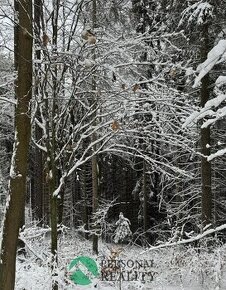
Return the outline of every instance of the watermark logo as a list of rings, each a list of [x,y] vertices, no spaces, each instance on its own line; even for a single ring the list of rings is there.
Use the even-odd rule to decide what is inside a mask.
[[[114,260],[102,260],[101,263],[101,281],[122,281],[120,282],[125,281],[129,282],[134,281],[139,281],[143,283],[148,283],[152,282],[156,273],[153,268],[153,260],[131,260],[133,259],[126,260],[120,259],[116,259]]]
[[[86,286],[92,283],[96,283],[96,277],[99,281],[112,282],[132,282],[139,281],[143,283],[151,283],[157,273],[155,271],[154,264],[154,260],[148,260],[144,259],[138,260],[128,259],[130,260],[116,259],[101,259],[97,265],[95,260],[89,257],[85,256],[80,256],[71,261],[69,268],[69,276],[71,281],[77,285]]]
[[[99,272],[98,267],[94,259],[84,256],[80,256],[71,261],[71,262],[69,266],[70,278],[75,284],[80,285],[87,285],[91,284],[93,279],[99,276]]]

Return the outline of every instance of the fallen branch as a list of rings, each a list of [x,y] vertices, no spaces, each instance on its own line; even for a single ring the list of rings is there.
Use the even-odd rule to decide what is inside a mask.
[[[216,232],[218,232],[222,230],[226,229],[226,224],[224,224],[220,226],[215,228],[216,229],[210,229],[205,231],[201,234],[199,234],[196,236],[188,239],[184,239],[176,242],[171,242],[156,246],[148,248],[147,250],[141,252],[140,254],[143,254],[149,251],[155,250],[157,249],[169,247],[181,245],[191,243],[199,240],[207,236]]]
[[[28,243],[24,237],[19,237],[19,241],[20,240],[24,243],[28,250],[29,251],[35,255],[41,262],[45,262],[46,260],[46,258],[44,258],[35,251],[32,246],[28,244]]]

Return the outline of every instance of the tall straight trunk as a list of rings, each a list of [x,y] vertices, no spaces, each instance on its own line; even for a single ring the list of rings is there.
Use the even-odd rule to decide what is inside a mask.
[[[200,133],[201,135],[201,155],[202,153],[201,162],[201,178],[202,190],[201,197],[202,217],[202,221],[203,227],[211,223],[212,219],[212,201],[211,178],[211,163],[206,159],[210,154],[210,150],[211,136],[210,127],[202,128]],[[202,33],[201,56],[201,61],[206,60],[209,49],[209,40],[208,23],[206,22],[202,28]],[[202,107],[204,107],[210,96],[210,88],[209,90],[210,85],[209,74],[205,75],[201,82],[201,98],[200,102]]]
[[[18,75],[17,84],[15,91],[17,102],[15,113],[15,136],[14,147],[11,165],[8,201],[6,207],[6,211],[3,228],[3,234],[0,257],[0,290],[10,290],[14,289],[15,281],[15,271],[17,242],[19,233],[19,229],[23,220],[25,203],[26,189],[26,181],[28,162],[28,155],[31,130],[30,115],[30,102],[32,95],[32,46],[33,42],[32,35],[32,25],[31,21],[32,17],[32,0],[22,0],[15,4],[18,6],[18,16],[19,26],[17,27],[18,31],[18,36],[15,40],[19,42],[15,45],[18,51],[17,57],[18,69]]]
[[[19,23],[18,23],[16,18],[15,17],[14,32],[14,69],[17,73],[18,72],[19,58]],[[18,241],[17,246],[20,252],[20,254],[24,253],[25,255],[25,245],[23,241],[19,240]],[[18,15],[19,11],[19,3],[15,0],[14,3],[14,8]],[[25,212],[24,210],[23,217],[21,218],[20,231],[23,227],[25,222],[25,215],[24,217]],[[18,84],[18,81],[16,78],[15,83],[15,88]],[[16,93],[15,96],[16,98]]]
[[[64,211],[64,204],[65,196],[65,192],[64,188],[62,188],[59,194],[60,196],[59,200],[57,201],[58,213],[58,223],[59,225],[63,223]]]
[[[43,178],[43,156],[42,151],[38,148],[36,147],[34,151],[34,158],[33,175],[32,177],[33,181],[32,188],[32,193],[31,199],[32,215],[33,219],[34,219],[40,223],[38,224],[43,224],[44,220],[43,219],[43,204],[44,200],[43,199],[44,195]],[[35,134],[36,140],[40,140],[42,136],[42,129],[37,125],[35,125]]]
[[[95,215],[96,212],[98,207],[98,170],[97,155],[95,154],[92,158],[92,186],[93,192],[92,205],[92,209],[94,217],[94,224],[96,224],[97,223]],[[92,2],[92,23],[93,29],[95,29],[97,25],[97,2],[98,1],[94,0]],[[96,226],[95,226],[93,230],[94,230],[93,237],[93,252],[97,254],[98,254],[98,237],[97,232],[98,230]],[[96,89],[96,80],[94,76],[93,75],[92,84],[92,88],[94,92]],[[95,142],[97,137],[95,133],[93,133],[92,140],[92,142]],[[95,47],[93,50],[93,60],[95,61],[96,56],[95,55]],[[94,153],[97,149],[95,144],[93,148]],[[96,102],[95,98],[93,101]],[[96,124],[96,122],[93,123]]]
[[[93,222],[94,222],[94,226],[93,231],[94,229],[93,238],[93,253],[98,254],[98,237],[97,233],[98,229],[96,225],[97,221],[95,215],[96,212],[98,207],[98,172],[97,157],[95,154],[92,158],[92,187],[93,191],[92,206],[93,213],[94,217]],[[94,142],[94,139],[93,140]]]
[[[51,170],[52,178],[50,178],[49,183],[50,201],[51,215],[50,213],[51,221],[51,244],[52,264],[52,288],[53,290],[57,290],[58,289],[57,274],[56,268],[58,263],[58,257],[57,253],[58,247],[58,234],[57,230],[58,220],[58,205],[57,196],[54,196],[53,193],[55,189],[56,183],[55,175],[56,176],[53,163],[52,165],[51,163]]]
[[[52,264],[52,290],[58,290],[58,286],[57,279],[55,279],[57,275],[56,269],[58,262],[57,250],[58,252],[58,233],[57,229],[58,223],[58,197],[54,193],[56,187],[57,175],[57,171],[55,163],[55,151],[56,145],[55,116],[57,112],[57,93],[58,95],[57,88],[57,66],[55,65],[53,77],[53,94],[51,120],[51,136],[52,134],[51,142],[51,146],[49,146],[50,168],[51,177],[49,181],[50,204],[51,212],[50,217],[51,215],[51,242]],[[52,40],[54,52],[57,52],[58,24],[58,18],[60,1],[56,0],[54,3],[52,20],[53,34]]]
[[[33,177],[32,175],[33,182],[33,186],[31,200],[32,210],[33,214],[33,218],[43,224],[43,155],[41,150],[36,146],[34,152],[34,156]],[[34,0],[34,24],[35,44],[40,47],[41,31],[41,25],[42,5],[41,0]],[[39,93],[39,87],[38,87],[40,75],[40,64],[36,64],[35,69],[35,77],[36,81],[35,83],[34,93],[37,97]],[[42,137],[42,129],[35,123],[35,139],[39,141]],[[41,60],[41,53],[39,49],[35,51],[35,55],[36,59]],[[40,113],[39,108],[36,114],[36,118],[40,120]]]
[[[146,235],[148,228],[148,194],[147,181],[146,166],[146,162],[147,161],[143,160],[143,199],[144,197],[143,204],[143,215],[144,227],[144,231],[145,235]]]
[[[90,177],[90,171],[92,172],[90,164],[88,163],[87,165],[87,163],[82,166],[80,180],[81,178],[81,190],[83,203],[82,206],[82,219],[84,226],[85,231],[86,231],[84,235],[87,240],[89,236],[88,234],[89,226],[88,207],[88,185]],[[89,175],[88,173],[89,171]]]
[[[18,65],[19,57],[18,52],[19,46],[18,48],[19,42],[19,24],[16,18],[17,17],[13,17],[15,18],[14,21],[15,19],[14,28],[14,65],[15,71],[18,71]],[[14,0],[14,9],[17,15],[18,15],[19,11],[19,4],[18,0]]]

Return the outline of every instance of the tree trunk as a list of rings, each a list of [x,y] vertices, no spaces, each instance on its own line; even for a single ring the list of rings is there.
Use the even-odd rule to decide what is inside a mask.
[[[211,223],[212,217],[212,203],[211,180],[211,163],[207,161],[207,158],[210,154],[210,144],[211,140],[210,127],[201,129],[201,155],[202,153],[201,162],[201,176],[202,192],[201,196],[202,208],[202,223],[203,227]],[[209,39],[208,24],[207,22],[203,25],[202,32],[202,36],[201,57],[201,61],[206,60],[209,49]],[[208,74],[202,78],[201,85],[201,107],[204,107],[206,102],[209,100],[210,92],[209,85],[210,87],[209,74]]]
[[[52,264],[52,290],[58,290],[58,283],[56,278],[57,274],[56,268],[58,263],[58,257],[57,253],[58,249],[58,233],[57,229],[58,223],[58,197],[53,194],[56,188],[57,180],[58,176],[57,175],[57,170],[55,162],[56,142],[56,131],[55,116],[57,113],[57,93],[58,95],[57,88],[57,66],[55,65],[53,77],[53,95],[51,121],[51,134],[52,136],[51,141],[51,145],[49,144],[50,170],[49,190],[50,196],[51,218],[51,242]],[[54,5],[52,19],[53,35],[52,39],[54,52],[57,52],[58,25],[59,1],[59,0],[57,0]]]
[[[96,226],[97,220],[95,214],[97,210],[98,206],[98,172],[97,157],[95,154],[92,158],[92,179],[93,197],[92,206],[94,218],[93,221],[94,225],[93,230],[94,231],[93,236],[93,252],[96,254],[98,254],[98,245],[97,224]],[[94,139],[93,140],[94,142]]]
[[[89,225],[88,206],[88,202],[89,196],[88,198],[90,179],[91,179],[92,171],[90,163],[88,162],[83,165],[80,172],[81,187],[82,203],[82,221],[84,225],[85,232],[84,236],[87,240],[89,237],[88,231],[89,229]]]
[[[65,195],[65,190],[63,187],[60,191],[60,197],[58,201],[58,223],[60,226],[63,222],[64,211]]]
[[[1,248],[0,279],[0,289],[5,290],[10,290],[14,289],[15,279],[15,271],[17,242],[19,233],[19,229],[23,220],[26,191],[26,182],[28,158],[29,144],[31,131],[30,114],[30,102],[32,95],[32,25],[31,21],[32,17],[32,1],[26,0],[22,0],[17,3],[19,24],[18,31],[18,43],[14,46],[18,48],[17,60],[18,64],[18,73],[17,86],[15,90],[17,100],[17,104],[15,114],[15,135],[14,148],[11,165],[8,202],[7,200],[6,211],[3,228],[3,236]]]
[[[55,183],[55,175],[53,167],[52,169],[52,173],[53,175],[49,182],[50,201],[51,213],[51,244],[52,264],[52,288],[53,290],[57,290],[58,288],[58,283],[56,277],[57,277],[57,273],[56,269],[58,262],[58,257],[57,253],[58,247],[58,234],[57,230],[58,220],[58,203],[57,196],[54,196],[53,193],[55,189],[56,184]]]
[[[96,212],[98,207],[98,172],[97,155],[95,154],[92,158],[92,186],[93,190],[92,207],[94,218],[93,222],[94,226],[93,231],[94,229],[93,238],[93,252],[98,255],[98,239],[96,222],[97,222],[95,215]],[[96,0],[93,0],[92,3],[93,4],[92,11],[92,19],[93,29],[95,29],[97,25],[97,4]],[[96,89],[96,80],[94,76],[93,75],[92,84],[92,88],[94,92]],[[93,133],[92,138],[92,142],[96,142],[96,135],[97,134]],[[96,56],[95,55],[95,47],[93,50],[93,60],[95,61]],[[96,145],[93,146],[93,151],[95,152],[97,148],[96,149]],[[95,98],[93,101],[96,102]],[[96,122],[94,122],[95,126]]]
[[[143,213],[144,229],[144,234],[147,235],[148,225],[148,196],[147,181],[146,166],[146,162],[147,161],[143,160],[143,199]]]
[[[33,173],[32,177],[33,183],[31,202],[32,208],[33,218],[39,221],[42,225],[43,221],[43,156],[42,152],[39,148],[35,147],[34,152],[34,158]],[[41,32],[41,23],[42,7],[41,0],[34,0],[34,23],[35,43],[38,47],[40,46]],[[36,64],[35,69],[35,80],[36,78],[34,92],[37,97],[39,93],[39,87],[38,87],[40,75],[40,68],[41,70],[40,64]],[[40,140],[42,137],[42,129],[35,123],[35,140]],[[41,53],[39,49],[35,51],[36,59],[41,60]],[[39,107],[35,117],[40,120],[40,112]]]

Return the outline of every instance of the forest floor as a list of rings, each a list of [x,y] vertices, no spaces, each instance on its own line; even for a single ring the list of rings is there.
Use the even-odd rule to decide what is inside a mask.
[[[56,268],[58,284],[60,289],[70,290],[75,289],[79,290],[92,289],[106,290],[121,289],[136,290],[134,289],[153,290],[220,290],[226,289],[226,245],[218,243],[207,247],[207,242],[203,242],[202,247],[196,248],[188,245],[171,247],[153,250],[150,251],[137,245],[118,245],[99,242],[99,256],[92,255],[92,243],[80,237],[77,233],[70,230],[65,230],[60,236],[59,240],[58,267]],[[16,290],[51,290],[51,278],[50,233],[49,229],[45,229],[32,226],[27,228],[21,236],[26,245],[26,255],[19,255],[17,261]],[[82,256],[92,258],[98,266],[98,270],[102,267],[103,272],[100,276],[95,278],[95,275],[90,273],[83,264],[82,269],[92,282],[87,286],[80,286],[75,284],[71,277],[72,273],[78,268],[69,271],[69,265],[75,258]],[[109,258],[118,254],[117,259],[120,260],[119,265],[107,265]],[[121,282],[117,281],[120,274]],[[79,266],[81,270],[81,262]]]

